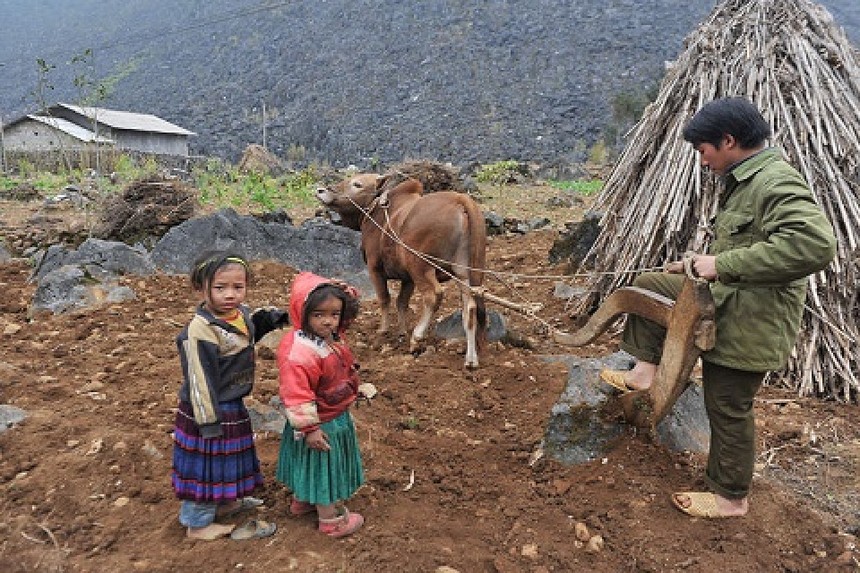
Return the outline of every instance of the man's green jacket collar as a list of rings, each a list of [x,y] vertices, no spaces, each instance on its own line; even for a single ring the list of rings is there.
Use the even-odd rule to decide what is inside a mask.
[[[726,176],[726,183],[730,185],[750,178],[765,165],[770,163],[775,159],[781,159],[780,151],[776,148],[772,147],[767,147],[742,160],[730,168]]]

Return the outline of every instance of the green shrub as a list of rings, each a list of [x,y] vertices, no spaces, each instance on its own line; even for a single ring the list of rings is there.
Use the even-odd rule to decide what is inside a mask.
[[[601,139],[595,142],[589,150],[588,155],[588,159],[591,163],[599,165],[606,165],[609,161],[610,155],[610,151],[605,141]]]
[[[194,174],[200,202],[217,208],[228,206],[239,208],[246,207],[253,210],[273,211],[279,209],[288,210],[292,207],[315,203],[314,191],[319,179],[314,169],[310,168],[276,178],[271,176],[258,173],[240,173],[236,168],[211,159],[203,169],[196,170]]]
[[[13,188],[17,185],[15,181],[10,177],[5,175],[0,174],[0,191],[7,191]]]
[[[319,184],[320,180],[319,176],[312,166],[301,171],[282,177],[280,181],[283,191],[283,202],[282,206],[288,210],[290,207],[311,205],[316,203],[315,190]]]
[[[137,174],[137,167],[133,159],[129,155],[121,154],[115,159],[113,170],[121,180],[132,180],[136,178]]]
[[[28,178],[30,183],[39,191],[46,194],[58,194],[64,187],[70,183],[69,178],[48,172],[41,171],[33,174]]]
[[[21,178],[26,178],[35,172],[35,168],[33,164],[29,160],[25,159],[18,160],[18,172]]]
[[[145,160],[141,168],[144,175],[149,176],[158,174],[160,167],[156,158],[152,156],[148,156]]]
[[[490,183],[494,185],[501,186],[515,181],[519,176],[523,174],[523,170],[519,162],[514,160],[505,160],[483,165],[476,171],[476,178],[479,182]]]

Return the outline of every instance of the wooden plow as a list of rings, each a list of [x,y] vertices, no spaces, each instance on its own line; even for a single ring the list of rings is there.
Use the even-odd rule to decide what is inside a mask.
[[[657,425],[671,410],[677,400],[687,387],[692,370],[701,353],[713,348],[715,341],[715,304],[706,280],[693,276],[689,266],[678,298],[674,301],[651,291],[635,287],[623,287],[613,291],[582,328],[573,333],[556,332],[553,338],[559,343],[571,346],[583,346],[593,341],[623,313],[630,313],[646,318],[667,328],[663,350],[654,381],[649,389],[622,393],[619,398],[626,422],[654,433]]]

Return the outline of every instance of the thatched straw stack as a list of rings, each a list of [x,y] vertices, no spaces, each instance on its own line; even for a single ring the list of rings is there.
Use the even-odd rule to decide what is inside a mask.
[[[637,272],[679,259],[687,249],[704,253],[708,244],[707,225],[716,208],[720,187],[715,176],[701,170],[696,153],[682,138],[682,126],[706,102],[723,96],[745,96],[754,101],[774,128],[774,144],[784,149],[788,160],[804,175],[835,228],[839,245],[836,261],[811,279],[802,332],[786,369],[770,378],[803,394],[854,400],[860,387],[860,300],[858,296],[860,218],[860,58],[825,9],[807,0],[729,0],[716,7],[710,18],[685,40],[685,49],[666,74],[656,101],[648,107],[609,177],[593,210],[604,213],[598,238],[588,258],[593,262],[589,296],[579,302],[578,313],[590,312],[612,291],[631,282]]]

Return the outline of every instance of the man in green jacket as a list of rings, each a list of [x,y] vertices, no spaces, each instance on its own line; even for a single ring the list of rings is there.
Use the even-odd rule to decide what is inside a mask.
[[[804,178],[782,158],[778,150],[764,145],[772,130],[755,106],[744,98],[723,98],[704,105],[684,128],[683,136],[699,153],[701,165],[722,176],[724,186],[712,226],[713,238],[708,255],[696,255],[691,263],[697,275],[710,281],[716,305],[716,347],[702,355],[704,399],[712,433],[705,479],[712,492],[685,492],[673,494],[672,501],[681,511],[699,517],[745,516],[749,509],[748,497],[753,471],[755,451],[753,400],[767,372],[784,367],[800,328],[809,275],[824,269],[835,256],[836,240],[830,223],[814,199]],[[654,379],[666,329],[646,319],[629,315],[621,347],[638,359],[634,367],[627,372],[604,370],[601,379],[624,390],[648,388]],[[683,264],[671,263],[664,273],[642,273],[633,284],[676,299],[683,281]]]

